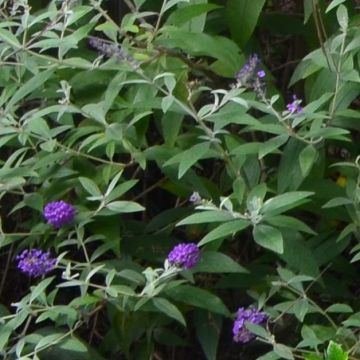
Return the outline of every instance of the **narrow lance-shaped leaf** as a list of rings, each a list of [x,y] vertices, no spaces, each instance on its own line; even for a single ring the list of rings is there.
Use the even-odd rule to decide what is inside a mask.
[[[182,325],[186,326],[186,322],[182,314],[176,306],[166,299],[164,298],[156,297],[152,299],[152,301],[156,308],[160,310],[161,312],[174,319],[181,323]]]
[[[281,213],[287,210],[297,206],[303,203],[305,199],[313,194],[313,192],[297,191],[293,192],[290,192],[276,196],[265,201],[265,202],[262,208],[262,213],[267,214],[276,215]]]
[[[245,220],[238,219],[233,221],[227,222],[219,226],[206,235],[200,242],[199,245],[203,245],[210,242],[220,238],[223,238],[236,233],[244,229],[250,225],[250,222]]]
[[[253,233],[254,239],[259,245],[263,247],[271,250],[278,253],[282,254],[284,250],[283,245],[283,238],[281,232],[274,227],[262,224],[254,226]]]

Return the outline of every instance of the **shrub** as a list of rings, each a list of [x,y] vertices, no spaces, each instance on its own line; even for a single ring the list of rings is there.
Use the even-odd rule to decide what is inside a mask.
[[[272,2],[243,0],[213,1],[166,0],[162,1],[124,0],[128,12],[119,17],[107,11],[108,1],[51,1],[44,7],[26,0],[0,1],[0,75],[2,92],[0,98],[0,145],[1,149],[0,192],[2,200],[0,246],[2,268],[0,318],[0,352],[4,359],[136,359],[205,358],[209,360],[238,358],[287,359],[299,358],[340,360],[359,356],[360,303],[357,299],[360,221],[359,88],[359,32],[355,1],[337,1]],[[289,49],[298,50],[298,45],[304,49],[294,69],[292,58],[283,66]],[[304,10],[304,24],[297,14]],[[290,36],[284,35],[283,25]]]

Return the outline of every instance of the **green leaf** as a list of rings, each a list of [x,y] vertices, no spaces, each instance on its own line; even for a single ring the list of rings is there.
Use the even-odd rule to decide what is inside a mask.
[[[9,31],[2,28],[0,28],[0,39],[4,42],[16,48],[20,48],[21,46],[21,45],[15,35],[14,35]]]
[[[211,11],[215,9],[220,8],[220,6],[213,4],[193,4],[195,5],[190,5],[178,8],[178,9],[171,13],[166,22],[166,24],[174,25],[175,26],[180,27],[194,18],[198,16]]]
[[[164,3],[165,5],[162,10],[164,12],[165,12],[176,5],[182,2],[188,2],[188,0],[169,0]]]
[[[259,154],[259,159],[261,159],[281,146],[286,143],[289,137],[289,135],[285,134],[287,135],[281,135],[274,137],[260,145]]]
[[[264,198],[265,198],[267,191],[267,187],[266,183],[261,183],[252,188],[247,197],[247,202],[246,200],[247,208],[250,212],[256,210],[254,207],[255,202],[256,206],[261,205]]]
[[[357,228],[356,224],[352,223],[350,223],[342,230],[336,241],[338,242],[346,237],[351,233],[356,231],[357,229]]]
[[[175,98],[172,94],[170,94],[162,98],[161,107],[164,114],[168,113],[167,112],[170,108],[174,102]]]
[[[209,210],[207,211],[199,212],[191,215],[182,220],[178,223],[175,225],[177,226],[193,224],[211,223],[216,222],[221,222],[233,220],[234,218],[231,213],[227,211],[217,210]]]
[[[310,60],[304,60],[300,62],[300,63],[296,68],[290,79],[289,86],[293,85],[298,81],[302,79],[304,79],[308,77],[322,68],[320,65],[316,64]]]
[[[349,305],[345,304],[342,304],[338,303],[330,306],[325,310],[325,312],[340,313],[352,313],[353,311],[353,310]]]
[[[304,24],[306,24],[310,18],[313,12],[313,1],[315,0],[304,0]]]
[[[308,354],[304,354],[304,360],[324,360],[323,356],[319,354],[314,353],[310,353]]]
[[[197,337],[201,345],[207,360],[217,360],[217,353],[221,330],[222,324],[222,319],[220,316],[216,315],[203,311],[197,310],[194,315],[194,319]]]
[[[264,339],[271,340],[272,337],[270,333],[262,326],[250,322],[246,322],[245,324],[246,328],[250,330],[250,332],[257,336]]]
[[[126,72],[122,71],[120,71],[111,81],[107,88],[107,89],[104,95],[103,110],[105,114],[106,114],[111,107],[114,101],[118,95],[121,89],[126,78]]]
[[[254,227],[253,232],[253,236],[255,241],[261,246],[267,249],[269,249],[275,252],[282,254],[284,250],[283,245],[283,238],[281,232],[275,228],[267,225],[259,224]]]
[[[340,206],[353,204],[353,202],[351,199],[343,197],[337,197],[330,200],[325,204],[321,207],[324,208],[330,208]]]
[[[107,192],[105,192],[109,194],[105,194],[106,197],[106,201],[109,202],[117,198],[118,198],[125,193],[130,189],[136,185],[138,181],[138,180],[133,179],[135,180],[130,180],[125,182],[118,185],[109,193],[108,192],[109,189],[107,189]]]
[[[229,311],[220,298],[205,290],[188,285],[182,285],[166,290],[167,295],[175,300],[195,307],[207,310],[211,312],[229,317],[231,316]]]
[[[218,252],[212,251],[206,251],[202,253],[200,261],[196,267],[196,272],[219,273],[247,273],[248,271],[228,256],[224,254]]]
[[[227,75],[232,78],[237,71],[238,71],[241,58],[239,54],[239,50],[235,43],[226,37],[218,36],[214,36],[204,33],[192,32],[175,28],[167,28],[160,37],[156,40],[158,44],[170,48],[178,48],[184,50],[188,55],[197,56],[208,56],[219,60],[227,69]]]
[[[359,328],[360,326],[360,312],[358,312],[350,316],[347,320],[343,322],[343,325],[346,327],[354,327]]]
[[[35,349],[36,350],[40,351],[44,349],[42,348],[47,348],[50,344],[53,345],[57,344],[58,342],[62,340],[63,337],[62,334],[58,333],[53,333],[55,334],[52,334],[45,336],[36,344]]]
[[[102,194],[95,182],[88,178],[83,177],[79,177],[79,180],[81,184],[86,191],[93,196],[97,197],[101,197],[102,195]]]
[[[33,77],[29,80],[21,85],[21,86],[15,93],[12,97],[7,104],[5,109],[5,113],[9,113],[13,106],[28,95],[29,94],[33,92],[42,86],[50,77],[53,73],[55,69],[48,69],[48,70],[41,72]]]
[[[313,145],[310,144],[304,148],[300,153],[299,160],[301,170],[304,177],[308,174],[317,158],[317,152]]]
[[[294,360],[294,357],[290,348],[282,344],[279,344],[277,343],[275,344],[273,349],[275,353],[281,357],[281,358],[290,360]]]
[[[197,144],[190,149],[184,152],[182,155],[179,166],[178,176],[179,180],[190,168],[192,166],[199,160],[208,152],[209,148],[209,143],[205,143]]]
[[[129,201],[115,201],[106,205],[106,208],[117,213],[129,213],[141,211],[145,210],[145,208],[139,204],[135,202]]]
[[[96,103],[88,104],[82,107],[82,111],[90,118],[92,118],[98,122],[103,125],[107,125],[105,117],[106,113],[104,107],[106,102],[102,101],[98,103]]]
[[[314,194],[313,192],[297,191],[293,191],[295,192],[290,192],[276,196],[265,201],[265,202],[262,208],[262,212],[267,216],[277,215],[287,210],[303,204],[305,199],[310,196]]]
[[[174,147],[176,141],[184,118],[183,114],[176,113],[169,111],[165,114],[164,114],[161,120],[162,128],[162,134],[165,141],[165,144],[170,147]]]
[[[247,43],[256,27],[260,14],[264,5],[266,1],[264,0],[228,0],[226,4],[226,17],[229,28],[233,39],[237,42],[243,47]]]
[[[152,299],[152,301],[155,307],[168,316],[176,320],[182,324],[182,325],[186,326],[186,322],[182,314],[175,305],[174,305],[166,299],[164,298],[156,297]]]
[[[87,352],[88,349],[87,348],[80,340],[74,337],[70,337],[72,338],[67,338],[60,343],[59,348],[73,352]]]
[[[33,287],[31,287],[31,294],[29,302],[33,302],[39,295],[43,293],[43,292],[47,287],[54,279],[54,277],[50,277],[45,279],[35,286]]]
[[[0,351],[2,351],[5,347],[7,344],[11,334],[12,334],[12,329],[6,325],[2,325],[0,333]]]
[[[200,246],[220,238],[227,237],[234,234],[239,231],[244,229],[250,225],[251,224],[247,221],[240,219],[232,221],[223,224],[219,226],[206,235],[199,243]]]
[[[327,13],[342,3],[346,1],[347,0],[333,0],[328,6],[326,9],[325,13]]]
[[[326,360],[347,360],[348,358],[348,353],[344,351],[340,345],[332,341],[330,341],[326,353]]]
[[[278,186],[278,192],[281,193],[288,189],[292,190],[296,190],[300,185],[304,179],[301,171],[300,166],[298,159],[302,150],[303,150],[304,146],[301,142],[294,139],[290,139],[283,150],[283,154],[281,158],[280,163],[277,174]]]
[[[342,29],[343,30],[347,29],[348,25],[348,21],[349,21],[348,17],[348,13],[347,9],[345,5],[340,5],[337,10],[337,13],[336,13],[338,21],[339,24]]]
[[[275,227],[286,228],[303,232],[314,235],[317,233],[314,231],[308,226],[303,222],[295,218],[289,216],[283,215],[276,215],[278,216],[273,216],[266,219],[265,220],[267,223]]]
[[[304,319],[304,318],[308,312],[309,308],[309,304],[307,300],[308,299],[301,298],[296,301],[294,305],[294,313],[298,320],[302,323]]]
[[[259,357],[257,357],[257,360],[278,360],[280,357],[273,351],[271,351]]]

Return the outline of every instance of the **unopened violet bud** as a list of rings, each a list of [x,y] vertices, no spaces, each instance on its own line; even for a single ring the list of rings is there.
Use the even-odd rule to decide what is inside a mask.
[[[258,325],[263,326],[266,322],[268,318],[266,314],[252,307],[246,309],[242,307],[237,310],[237,316],[234,322],[233,329],[233,340],[236,342],[242,343],[244,344],[249,342],[254,339],[255,339],[255,335],[249,331],[246,327],[246,323],[249,323]]]
[[[67,203],[63,201],[54,201],[56,202],[51,202],[46,205],[44,209],[44,216],[48,223],[54,226],[55,228],[59,228],[73,221],[75,214],[75,209],[72,205]]]
[[[49,252],[45,252],[39,249],[32,249],[30,250],[24,250],[21,254],[16,257],[18,264],[17,266],[19,270],[28,275],[32,277],[38,277],[44,275],[49,272],[53,270],[56,265],[57,259],[52,257]]]
[[[168,255],[167,259],[170,265],[173,265],[180,268],[187,269],[194,268],[192,267],[196,266],[200,259],[200,250],[198,246],[194,243],[182,243],[175,246]]]

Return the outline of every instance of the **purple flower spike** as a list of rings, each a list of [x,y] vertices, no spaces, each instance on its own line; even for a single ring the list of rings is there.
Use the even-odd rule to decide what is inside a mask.
[[[182,243],[175,246],[169,254],[167,258],[168,262],[172,265],[182,268],[187,269],[193,268],[192,267],[196,266],[200,259],[200,250],[195,243]]]
[[[89,41],[89,45],[93,48],[97,50],[101,54],[107,58],[114,57],[119,61],[124,61],[129,63],[134,68],[138,68],[140,64],[130,55],[128,53],[125,49],[120,46],[116,44],[109,43],[99,38],[94,37],[90,37]]]
[[[252,54],[254,55],[250,55],[249,59],[235,76],[238,81],[239,81],[253,77],[253,75],[260,64],[260,60],[257,54]]]
[[[237,316],[234,322],[233,329],[233,338],[235,342],[244,343],[242,344],[249,342],[255,338],[255,335],[248,330],[245,325],[246,323],[250,323],[258,325],[264,325],[268,318],[266,314],[257,310],[258,309],[252,308],[245,309],[242,307],[238,309]]]
[[[69,223],[74,219],[75,213],[75,208],[71,205],[63,201],[54,201],[56,202],[51,202],[46,205],[44,209],[44,216],[49,224],[53,225],[55,228],[59,228]]]
[[[287,110],[291,113],[300,113],[304,110],[303,109],[300,105],[302,100],[298,99],[295,94],[294,96],[293,94],[293,101],[290,103],[286,105]]]
[[[265,71],[261,67],[261,60],[257,54],[253,54],[249,56],[248,60],[239,71],[235,75],[236,82],[235,87],[245,87],[253,90],[260,96],[264,95],[265,88],[265,84],[263,79],[266,75]]]
[[[51,257],[50,252],[44,252],[39,249],[33,249],[29,250],[25,250],[19,255],[15,258],[18,262],[18,269],[24,273],[30,276],[34,277],[38,277],[44,275],[52,270],[56,266],[57,259]]]

